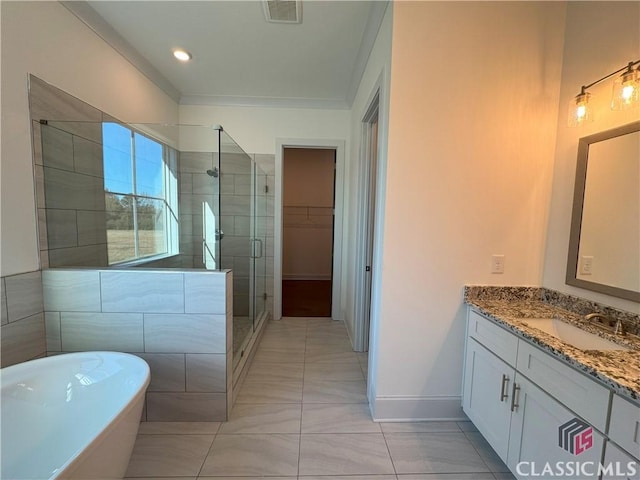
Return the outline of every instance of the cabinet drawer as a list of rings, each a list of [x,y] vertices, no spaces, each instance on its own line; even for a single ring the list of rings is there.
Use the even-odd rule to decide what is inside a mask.
[[[612,404],[611,417],[608,435],[610,439],[626,450],[628,452],[640,460],[640,406],[635,405],[619,396],[614,394]]]
[[[518,351],[517,370],[563,404],[567,406],[577,414],[601,432],[605,432],[610,395],[609,390],[548,354],[521,340]]]
[[[517,357],[518,339],[515,335],[492,322],[474,311],[470,310],[468,320],[468,335],[473,338],[482,345],[511,366],[515,366]]]

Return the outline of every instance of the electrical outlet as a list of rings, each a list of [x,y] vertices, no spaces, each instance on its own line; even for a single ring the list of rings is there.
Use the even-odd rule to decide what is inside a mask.
[[[491,262],[491,273],[494,274],[500,274],[504,273],[504,269],[505,259],[504,255],[492,255]]]
[[[583,256],[581,257],[580,268],[580,274],[583,275],[592,275],[593,269],[593,256]]]

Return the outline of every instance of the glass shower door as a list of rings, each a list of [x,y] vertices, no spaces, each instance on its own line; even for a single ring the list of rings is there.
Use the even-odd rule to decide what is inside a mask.
[[[233,341],[234,363],[238,362],[253,332],[253,303],[252,288],[254,264],[252,244],[253,234],[252,222],[253,206],[253,181],[252,160],[225,131],[220,131],[220,208],[222,233],[220,242],[221,254],[221,268],[233,270]]]

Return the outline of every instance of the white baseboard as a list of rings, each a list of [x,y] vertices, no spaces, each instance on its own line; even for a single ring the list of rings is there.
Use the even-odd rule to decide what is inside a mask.
[[[332,280],[331,275],[326,275],[304,274],[283,274],[283,280],[321,280],[328,281]]]
[[[400,422],[407,421],[453,421],[468,420],[461,407],[462,400],[461,396],[380,396],[374,398],[371,404],[372,414],[374,421]]]

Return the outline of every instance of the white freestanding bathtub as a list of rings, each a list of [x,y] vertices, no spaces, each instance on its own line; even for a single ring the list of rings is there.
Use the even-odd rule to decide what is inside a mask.
[[[138,430],[146,387],[149,382],[149,367],[141,358],[128,354],[113,352],[79,352],[43,358],[0,369],[1,401],[1,478],[7,480],[30,479],[120,479],[124,477]]]

